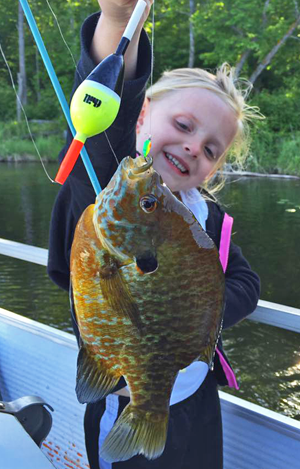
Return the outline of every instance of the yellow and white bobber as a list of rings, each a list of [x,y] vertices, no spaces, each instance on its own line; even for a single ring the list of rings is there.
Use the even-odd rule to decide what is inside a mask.
[[[70,111],[72,122],[76,130],[76,134],[60,167],[55,179],[56,182],[63,184],[73,168],[80,152],[87,138],[94,136],[104,131],[111,126],[117,116],[119,110],[124,81],[124,55],[146,7],[144,0],[139,0],[134,10],[115,53],[111,54],[100,63],[80,85],[75,92],[72,99],[70,107]]]

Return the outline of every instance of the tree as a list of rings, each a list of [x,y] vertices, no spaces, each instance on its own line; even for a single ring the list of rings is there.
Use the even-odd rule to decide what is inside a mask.
[[[166,69],[190,66],[201,67],[213,70],[224,61],[236,66],[236,73],[248,78],[254,83],[254,98],[257,104],[269,105],[274,115],[274,109],[282,109],[283,103],[288,100],[291,114],[286,114],[284,129],[288,128],[291,115],[295,114],[292,125],[294,130],[300,127],[295,115],[299,113],[300,91],[299,83],[300,69],[300,19],[296,0],[223,0],[217,2],[213,0],[160,0],[155,6],[154,81]],[[19,72],[19,96],[23,95],[22,84],[27,84],[27,99],[26,112],[29,118],[53,119],[61,116],[61,110],[46,71],[39,56],[27,23],[19,20],[19,28],[14,0],[0,1],[0,41],[16,83]],[[84,19],[99,8],[97,0],[87,0],[81,2],[70,0],[51,0],[52,13],[43,0],[29,0],[39,29],[60,82],[67,98],[70,94],[76,65],[80,52],[80,28]],[[5,63],[0,60],[0,120],[14,117],[14,95]],[[57,18],[65,40],[74,57],[74,62],[62,38],[53,11]],[[274,118],[273,130],[280,128],[282,119]],[[18,41],[20,45],[20,62],[17,53]],[[147,28],[151,34],[151,16]]]
[[[297,16],[296,21],[294,21],[287,31],[283,36],[258,65],[250,77],[249,80],[253,85],[259,76],[271,62],[275,55],[279,50],[292,35],[300,23],[300,15],[298,11],[297,12]]]
[[[232,64],[236,64],[236,71],[238,76],[241,72],[250,78],[251,82],[255,83],[262,72],[278,65],[282,68],[282,64],[286,64],[284,57],[283,47],[291,36],[299,30],[300,17],[296,0],[267,0],[263,3],[259,0],[225,0],[221,3],[208,0],[202,3],[194,18],[195,27],[202,31],[202,36],[208,43],[208,50],[200,55],[206,66],[210,66],[226,61]]]
[[[19,123],[21,119],[21,106],[25,106],[27,103],[27,80],[26,76],[25,53],[24,27],[24,15],[23,10],[20,3],[18,1],[18,33],[19,55],[19,61],[18,84],[18,88],[17,111],[17,119]]]
[[[190,7],[189,16],[189,40],[190,38],[189,54],[188,67],[192,68],[194,66],[195,58],[195,40],[194,33],[193,16],[195,12],[196,8],[195,7],[195,0],[189,0],[189,9]]]

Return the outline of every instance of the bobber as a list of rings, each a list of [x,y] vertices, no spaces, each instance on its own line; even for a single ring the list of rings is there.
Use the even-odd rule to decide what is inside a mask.
[[[124,55],[146,7],[144,0],[139,0],[134,10],[118,46],[116,52],[105,58],[88,76],[80,85],[75,92],[72,98],[70,109],[71,119],[76,131],[76,134],[61,164],[55,179],[56,182],[63,184],[72,170],[83,146],[87,139],[104,131],[110,127],[117,116],[120,106],[121,99],[124,81]]]

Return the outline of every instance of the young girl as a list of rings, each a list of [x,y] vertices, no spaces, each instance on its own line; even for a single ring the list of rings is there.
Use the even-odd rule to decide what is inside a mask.
[[[255,110],[246,105],[242,93],[236,88],[232,71],[227,65],[223,65],[214,75],[198,69],[181,69],[168,72],[149,90],[145,100],[145,88],[151,67],[151,49],[146,35],[142,28],[150,9],[152,1],[147,0],[147,8],[143,19],[126,55],[126,78],[120,111],[116,120],[107,133],[89,139],[86,146],[102,187],[107,185],[117,167],[117,161],[128,155],[135,156],[137,152],[142,153],[144,141],[151,135],[152,141],[151,155],[154,161],[153,165],[164,181],[191,210],[217,246],[221,248],[226,279],[226,303],[223,326],[227,328],[241,320],[255,309],[259,296],[259,278],[251,269],[238,247],[231,243],[226,257],[227,216],[205,189],[214,174],[224,164],[227,154],[242,147],[246,136],[245,122],[255,116]],[[237,385],[223,350],[220,338],[212,372],[193,363],[178,375],[171,397],[168,436],[166,446],[162,456],[155,460],[149,461],[142,456],[137,456],[128,461],[109,464],[99,458],[99,448],[113,424],[129,401],[129,394],[123,377],[113,393],[99,403],[86,405],[85,423],[86,446],[91,469],[135,469],[142,468],[171,469],[221,469],[223,464],[222,447],[222,425],[217,385]],[[86,206],[94,202],[95,195],[80,159],[59,193],[53,211],[51,224],[48,269],[50,277],[62,288],[69,290],[69,256],[76,223]],[[137,0],[98,0],[102,13],[93,15],[84,22],[81,33],[82,53],[75,78],[74,91],[100,60],[115,50]],[[70,132],[66,146],[61,153],[62,159],[72,139]],[[74,320],[74,330],[78,339],[78,330]]]

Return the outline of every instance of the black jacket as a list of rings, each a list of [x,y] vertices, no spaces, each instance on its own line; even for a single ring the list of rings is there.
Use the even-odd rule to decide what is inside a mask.
[[[75,228],[78,220],[84,209],[95,200],[95,194],[80,157],[71,174],[58,193],[53,209],[50,230],[48,272],[51,279],[59,286],[65,290],[69,290],[70,262],[70,252]],[[140,40],[138,57],[137,74],[135,80],[125,82],[120,110],[117,118],[107,132],[108,137],[119,161],[127,155],[134,157],[136,153],[135,142],[135,127],[144,99],[146,83],[151,69],[151,47],[144,31]],[[251,270],[239,247],[231,243],[228,265],[226,273],[226,303],[223,327],[226,328],[238,322],[251,313],[256,307],[260,291],[260,284],[258,276]],[[116,170],[117,164],[105,135],[101,134],[89,139],[86,144],[86,148],[100,182],[102,189],[106,186]],[[84,22],[81,32],[81,42],[82,46],[81,57],[75,74],[74,91],[95,66],[89,52],[91,42],[99,16],[98,12]],[[219,205],[213,202],[208,202],[209,214],[206,226],[207,232],[218,248],[219,246],[224,212]],[[68,131],[67,143],[60,155],[61,162],[72,140],[71,132]],[[219,367],[218,359],[216,359],[216,368],[219,384],[225,384],[223,373],[218,371]]]

